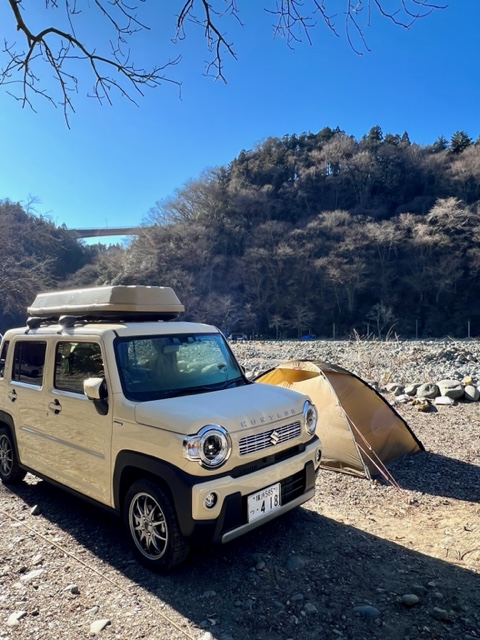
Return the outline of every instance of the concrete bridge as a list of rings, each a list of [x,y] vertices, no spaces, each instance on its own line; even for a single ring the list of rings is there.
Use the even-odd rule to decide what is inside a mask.
[[[138,226],[136,227],[119,227],[97,228],[83,228],[67,229],[71,234],[78,238],[104,237],[109,236],[125,236],[138,235],[146,228]]]

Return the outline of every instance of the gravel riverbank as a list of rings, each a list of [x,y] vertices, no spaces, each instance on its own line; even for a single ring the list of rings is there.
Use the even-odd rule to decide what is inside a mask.
[[[316,497],[305,506],[227,546],[197,550],[184,565],[168,576],[153,575],[133,562],[116,520],[31,476],[13,491],[0,485],[0,640],[73,640],[91,637],[124,640],[324,640],[471,640],[480,638],[480,403],[460,403],[422,414],[409,404],[396,407],[425,446],[426,451],[395,462],[390,468],[401,488],[325,471],[318,476]],[[324,360],[342,366],[363,377],[380,383],[417,381],[422,382],[460,375],[480,379],[480,345],[476,342],[365,343],[316,341],[309,343],[236,343],[232,346],[246,369],[266,369],[288,359]]]
[[[391,382],[396,382],[404,384],[411,382],[432,382],[445,378],[463,379],[467,374],[476,380],[480,380],[480,340],[458,341],[446,339],[433,341],[378,341],[374,340],[330,341],[253,341],[234,342],[232,347],[239,361],[250,371],[258,371],[268,369],[286,360],[299,359],[324,362],[341,366],[369,381],[375,381],[381,386]]]

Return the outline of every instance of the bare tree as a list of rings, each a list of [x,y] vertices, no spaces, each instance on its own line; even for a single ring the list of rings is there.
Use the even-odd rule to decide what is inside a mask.
[[[158,202],[150,210],[145,219],[145,224],[166,224],[180,222],[188,223],[202,218],[212,220],[219,206],[219,184],[217,171],[213,169],[205,169],[198,179],[187,181],[181,188],[176,190],[174,196]]]
[[[311,32],[317,25],[317,21],[319,17],[336,36],[340,36],[339,23],[343,26],[345,36],[350,46],[356,53],[361,54],[363,50],[369,50],[365,31],[370,27],[372,14],[376,12],[398,26],[408,29],[419,19],[426,17],[436,9],[446,8],[446,5],[439,4],[431,0],[396,0],[389,2],[382,0],[344,0],[340,8],[337,0],[276,0],[276,10],[267,10],[275,16],[276,22],[274,32],[284,37],[290,46],[305,39],[311,43]]]
[[[396,319],[393,311],[391,307],[386,305],[382,300],[373,306],[367,315],[367,319],[373,321],[375,324],[378,338],[381,338],[386,327],[389,326],[388,334],[391,333],[396,322]]]
[[[11,10],[16,31],[24,38],[23,42],[13,42],[4,37],[2,52],[3,60],[0,65],[0,84],[10,86],[12,95],[24,106],[34,107],[32,100],[36,97],[42,97],[52,104],[61,107],[68,126],[68,116],[75,111],[72,98],[79,90],[79,62],[88,65],[93,78],[93,85],[89,94],[101,102],[111,103],[115,92],[135,102],[135,97],[143,95],[145,88],[155,87],[163,83],[172,83],[181,88],[180,81],[168,75],[181,59],[179,55],[146,69],[133,63],[130,46],[134,34],[151,28],[141,18],[141,8],[148,0],[93,0],[87,6],[77,0],[44,0],[44,8],[28,6],[26,0],[6,0]],[[337,37],[342,23],[347,41],[357,53],[368,49],[365,32],[370,27],[372,13],[377,13],[399,26],[408,28],[417,20],[444,6],[430,0],[344,0],[343,4],[337,0],[269,0],[273,8],[266,7],[265,11],[272,15],[274,33],[284,38],[290,47],[304,40],[311,42],[311,33],[320,19]],[[179,13],[172,17],[173,44],[186,38],[188,28],[192,25],[202,28],[211,59],[207,63],[207,74],[224,80],[224,56],[236,57],[233,45],[227,37],[224,25],[232,21],[242,24],[238,0],[188,0],[181,5]],[[109,30],[109,35],[94,45],[89,44],[88,26],[101,23]],[[49,68],[53,73],[59,92],[57,98],[43,81]]]
[[[299,303],[293,307],[290,321],[289,321],[288,325],[297,331],[297,337],[299,340],[305,332],[309,332],[305,335],[311,335],[311,327],[315,319],[315,312],[309,308],[309,305],[305,303]]]

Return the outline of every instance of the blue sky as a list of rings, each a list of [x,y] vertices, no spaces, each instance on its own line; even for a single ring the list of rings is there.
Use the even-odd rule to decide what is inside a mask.
[[[188,181],[199,177],[205,168],[228,164],[243,149],[250,149],[267,137],[338,127],[358,139],[374,125],[380,125],[384,133],[408,133],[412,142],[432,144],[440,134],[448,138],[460,128],[476,139],[480,132],[480,50],[478,35],[480,4],[479,0],[457,0],[416,23],[408,31],[374,15],[365,35],[370,49],[359,56],[352,50],[344,36],[340,15],[337,19],[340,38],[335,37],[320,21],[312,34],[313,43],[296,44],[292,51],[282,39],[272,37],[272,17],[261,8],[274,5],[273,0],[238,1],[243,28],[231,20],[222,20],[222,30],[234,44],[237,60],[225,58],[226,84],[203,75],[208,54],[199,29],[190,24],[186,40],[175,45],[170,41],[174,34],[174,10],[161,9],[157,0],[148,0],[144,7],[152,31],[136,35],[131,44],[134,60],[161,63],[181,53],[182,61],[172,69],[171,76],[182,83],[181,99],[176,86],[166,83],[138,98],[138,107],[116,95],[113,106],[102,106],[84,95],[92,79],[83,70],[79,73],[80,93],[73,101],[77,112],[71,116],[68,130],[61,111],[36,100],[37,113],[24,109],[0,87],[0,129],[3,149],[0,158],[0,198],[26,203],[31,196],[37,198],[36,211],[67,227],[131,226],[140,224],[154,203],[172,195]],[[12,21],[6,1],[0,0],[1,35],[19,39],[9,27]],[[102,36],[101,21],[92,22],[93,12],[88,23],[88,38]],[[32,18],[41,26],[44,3],[38,3]],[[51,73],[45,71],[45,86],[51,87]],[[384,0],[390,7],[401,2]]]

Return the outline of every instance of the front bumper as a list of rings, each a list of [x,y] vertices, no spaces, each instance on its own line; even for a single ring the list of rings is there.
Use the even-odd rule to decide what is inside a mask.
[[[319,455],[320,443],[316,437],[306,446],[304,451],[292,457],[249,474],[234,478],[230,475],[193,485],[191,489],[192,507],[192,542],[208,540],[225,543],[242,535],[285,513],[312,498],[315,492],[315,481],[319,466]],[[274,511],[252,522],[248,522],[247,499],[249,495],[279,482],[281,486],[281,506]],[[209,510],[205,505],[205,497],[213,492],[217,495],[217,501],[214,507]]]

